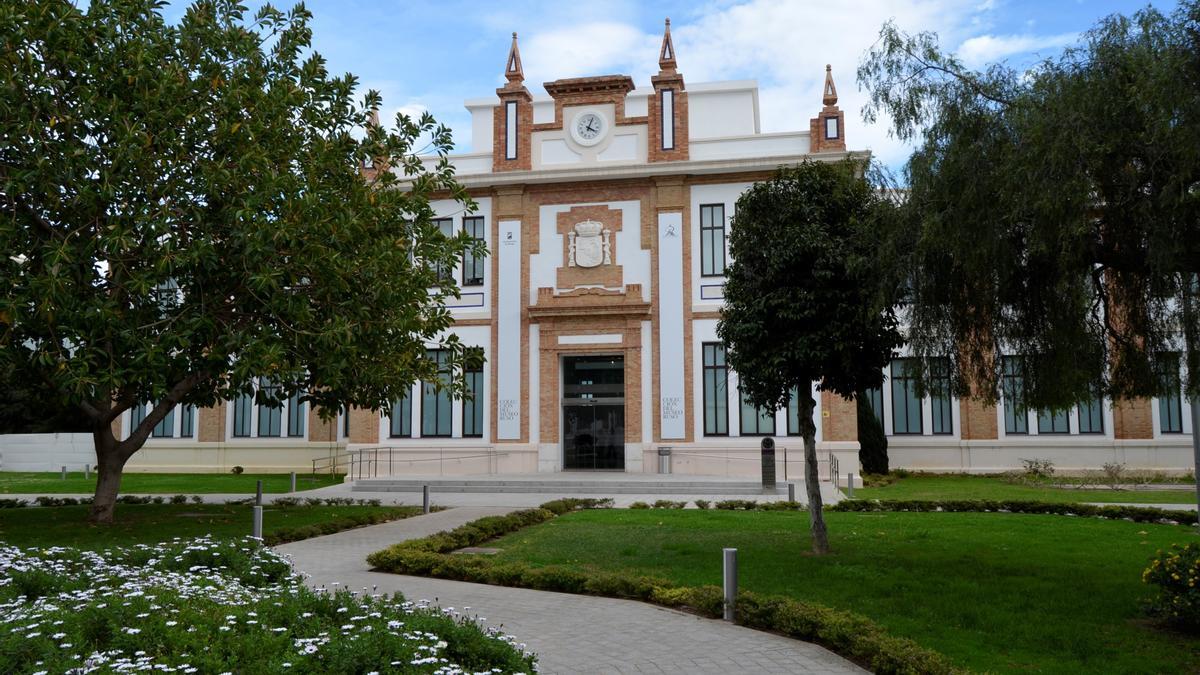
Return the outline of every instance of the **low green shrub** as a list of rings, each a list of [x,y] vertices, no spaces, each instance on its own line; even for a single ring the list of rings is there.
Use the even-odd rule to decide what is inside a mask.
[[[1159,550],[1142,577],[1144,582],[1157,587],[1158,595],[1150,602],[1148,609],[1151,613],[1186,631],[1200,633],[1200,544],[1190,543],[1183,546],[1176,544],[1166,551]]]
[[[756,509],[762,511],[802,511],[808,509],[805,503],[793,501],[776,501],[774,502],[765,502],[757,504]]]
[[[1118,505],[1099,506],[1081,503],[1066,503],[1012,500],[915,500],[911,501],[889,500],[844,500],[827,508],[832,511],[855,512],[995,512],[1097,517],[1111,519],[1120,519],[1138,522],[1192,524],[1196,522],[1197,516],[1196,512],[1174,511],[1155,508]]]
[[[722,510],[754,510],[758,508],[759,504],[755,500],[735,499],[719,501],[715,504],[716,508]]]
[[[640,501],[636,501],[632,503],[627,507],[631,509],[642,510],[649,509],[651,505],[646,502]]]
[[[654,501],[653,509],[682,509],[686,507],[687,501],[677,501],[662,499]]]
[[[170,500],[170,504],[185,504],[187,501],[187,495],[178,494],[171,497]]]
[[[8,498],[0,499],[0,508],[22,508],[27,506],[30,504],[25,500]]]
[[[700,499],[693,502],[698,509],[704,510],[708,510],[711,506],[711,501],[707,500]]]

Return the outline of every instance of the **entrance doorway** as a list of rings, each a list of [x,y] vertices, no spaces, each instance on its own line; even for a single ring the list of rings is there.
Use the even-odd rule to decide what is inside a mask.
[[[562,444],[563,450],[563,467],[567,470],[624,470],[624,454],[625,416],[624,405],[624,356],[587,356],[563,356]]]

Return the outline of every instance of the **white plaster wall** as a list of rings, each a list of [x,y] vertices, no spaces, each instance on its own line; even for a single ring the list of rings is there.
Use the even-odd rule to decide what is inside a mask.
[[[691,252],[692,303],[694,311],[717,311],[722,305],[724,277],[702,277],[700,260],[700,205],[723,204],[725,208],[726,226],[726,262],[730,260],[728,253],[728,238],[736,201],[753,183],[743,183],[700,185],[693,186],[691,190],[690,216]]]
[[[25,472],[38,472],[59,471],[62,466],[67,466],[68,471],[75,472],[83,471],[84,465],[95,466],[96,460],[92,435],[87,433],[47,433],[45,434],[14,434],[0,435],[0,471]]]
[[[533,124],[551,123],[555,121],[555,105],[553,99],[549,97],[542,98],[541,97],[534,99],[533,108]]]
[[[499,265],[498,306],[496,311],[497,339],[497,404],[498,408],[497,438],[501,440],[516,440],[520,438],[521,402],[520,392],[521,366],[521,262],[521,221],[507,220],[499,222],[500,240],[497,244],[495,255]]]
[[[689,139],[696,139],[751,135],[759,132],[756,89],[740,88],[729,90],[715,89],[711,90],[701,86],[692,86],[687,88],[688,94],[688,107]]]
[[[606,202],[597,204],[621,211],[622,228],[611,242],[615,255],[615,263],[623,268],[624,284],[642,284],[643,299],[649,302],[652,282],[650,271],[651,253],[641,248],[641,202],[636,200],[617,202]],[[589,204],[570,204],[544,205],[539,208],[539,253],[529,256],[530,269],[528,295],[530,304],[536,304],[538,287],[557,288],[557,269],[566,265],[563,236],[557,232],[557,214],[568,211],[575,206],[594,205]]]
[[[499,98],[477,101],[468,101],[466,106],[472,117],[472,141],[471,146],[474,153],[484,152],[491,153],[493,144],[493,135],[494,109],[499,103]]]
[[[625,103],[625,116],[628,117],[648,116],[648,97],[653,94],[653,88],[644,87],[636,89],[631,92],[626,96]]]
[[[808,154],[811,148],[808,132],[795,133],[766,134],[749,136],[728,136],[705,139],[691,139],[689,149],[689,158],[694,161],[753,157],[792,156]]]
[[[1059,472],[1075,472],[1098,469],[1108,462],[1125,464],[1127,469],[1142,469],[1181,473],[1194,469],[1190,436],[1163,440],[1115,440],[1084,436],[1032,437],[1020,443],[1013,437],[1003,440],[982,440],[964,441],[923,437],[889,437],[889,464],[895,468],[942,472],[988,473],[1023,469],[1023,459],[1046,459],[1052,461]]]
[[[615,126],[615,104],[596,104],[563,107],[563,129],[534,132],[531,137],[532,155],[532,169],[566,168],[593,165],[609,165],[643,163],[647,160],[647,130],[645,125],[629,126]],[[569,130],[576,117],[584,112],[593,112],[603,116],[609,126],[604,140],[592,146],[584,146],[575,142]]]

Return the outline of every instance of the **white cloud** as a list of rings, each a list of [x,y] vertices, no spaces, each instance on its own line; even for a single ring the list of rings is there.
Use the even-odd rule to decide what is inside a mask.
[[[1056,35],[1035,35],[1031,34],[1015,35],[983,35],[970,38],[964,41],[960,46],[957,54],[964,64],[972,68],[978,68],[992,62],[1000,61],[1014,55],[1052,49],[1056,50],[1076,40],[1078,33],[1064,33]]]
[[[635,69],[636,57],[655,54],[657,47],[656,38],[629,24],[613,22],[596,22],[536,32],[520,42],[522,61],[528,83],[537,85],[554,79],[609,74],[613,69],[629,71]],[[638,72],[647,71],[648,67],[637,67]]]

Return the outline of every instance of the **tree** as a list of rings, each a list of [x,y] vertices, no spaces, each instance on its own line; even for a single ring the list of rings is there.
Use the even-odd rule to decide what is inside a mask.
[[[1024,403],[1035,408],[1062,409],[1101,394],[1122,399],[1160,394],[1163,369],[1176,368],[1176,353],[1185,352],[1191,396],[1200,395],[1200,328],[1196,276],[1200,269],[1200,87],[1200,3],[1191,0],[1169,17],[1149,7],[1133,15],[1105,18],[1073,48],[1022,73],[998,64],[974,73],[939,48],[935,34],[907,35],[889,22],[857,73],[871,97],[864,117],[890,116],[896,136],[919,144],[904,170],[909,192],[893,228],[893,250],[911,252],[907,265],[913,293],[908,336],[915,356],[951,356],[953,389],[995,401],[1004,364],[998,354],[1021,355],[1010,363],[1024,379]]]
[[[726,272],[725,301],[717,331],[726,346],[728,362],[738,374],[742,394],[755,405],[773,410],[786,406],[795,397],[805,452],[805,475],[814,553],[823,554],[829,551],[818,481],[812,384],[848,399],[858,390],[882,384],[882,369],[901,342],[894,310],[894,297],[880,281],[876,245],[879,222],[892,207],[861,175],[862,167],[853,163],[834,164],[806,162],[794,168],[783,169],[771,180],[757,183],[739,198],[730,232],[731,263]]]
[[[354,76],[330,76],[321,57],[310,50],[310,14],[300,5],[286,14],[266,5],[252,16],[231,0],[197,1],[176,26],[165,23],[154,0],[96,0],[84,12],[65,0],[44,0],[0,6],[0,205],[0,359],[40,378],[85,415],[95,443],[99,476],[90,519],[111,522],[123,466],[176,404],[207,406],[245,394],[278,406],[296,393],[328,418],[347,405],[380,409],[404,394],[415,380],[438,381],[438,365],[426,357],[426,343],[442,343],[457,368],[468,356],[456,338],[442,334],[452,321],[442,299],[459,291],[437,274],[475,246],[464,237],[443,237],[431,223],[430,195],[441,191],[471,207],[445,159],[450,133],[426,115],[417,121],[399,114],[391,132],[373,122],[382,101],[373,90],[356,101]],[[124,440],[111,427],[123,412],[144,401],[152,407]],[[442,160],[429,170],[414,154],[419,139],[425,139]],[[461,377],[447,383],[456,396],[464,390]]]

